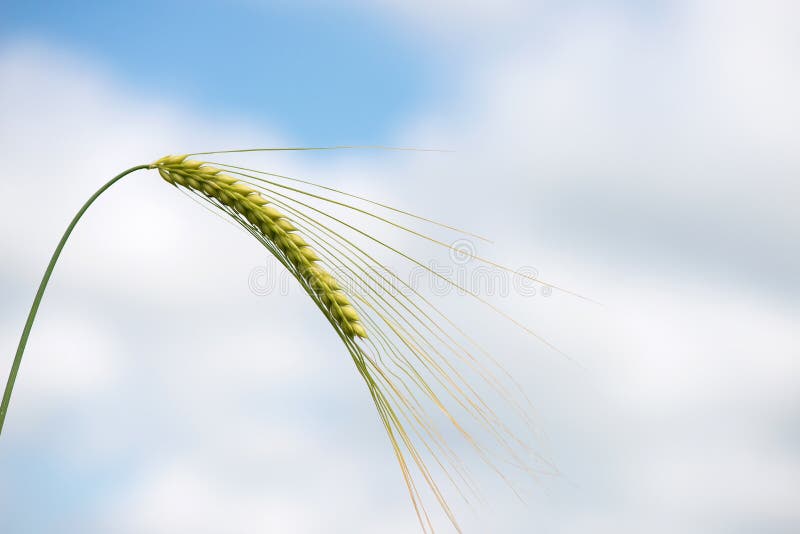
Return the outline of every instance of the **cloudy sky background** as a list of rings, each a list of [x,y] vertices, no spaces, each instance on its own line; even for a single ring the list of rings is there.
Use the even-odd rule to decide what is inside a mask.
[[[456,152],[437,154],[370,152],[259,156],[247,162],[357,192],[492,236],[496,244],[473,243],[478,252],[514,267],[533,266],[544,278],[603,302],[602,308],[562,294],[498,297],[497,301],[570,355],[576,364],[475,308],[444,298],[463,324],[475,324],[529,394],[543,435],[535,445],[563,474],[525,485],[523,504],[490,476],[481,479],[489,504],[471,509],[457,505],[466,532],[787,533],[800,530],[800,251],[800,134],[799,7],[791,1],[545,2],[508,0],[490,3],[382,1],[272,3],[255,1],[106,3],[4,2],[0,8],[0,153],[3,159],[0,285],[0,368],[5,375],[42,271],[64,226],[89,195],[119,170],[171,153],[228,147],[359,144],[444,147]],[[249,281],[272,263],[254,242],[143,172],[116,184],[86,215],[61,258],[33,331],[0,443],[0,532],[415,532],[417,523],[383,431],[347,354],[298,290],[258,296]],[[393,235],[419,257],[448,258],[412,240]]]

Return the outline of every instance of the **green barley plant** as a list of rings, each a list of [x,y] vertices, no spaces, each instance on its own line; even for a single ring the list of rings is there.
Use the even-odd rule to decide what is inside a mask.
[[[507,411],[531,429],[529,402],[515,381],[479,343],[417,288],[402,279],[392,267],[366,246],[366,242],[459,290],[463,298],[475,299],[536,337],[535,333],[477,293],[429,267],[397,247],[383,241],[320,204],[363,217],[441,247],[452,246],[390,218],[404,218],[477,239],[483,238],[433,220],[346,192],[296,178],[224,163],[204,162],[194,157],[243,152],[304,149],[250,149],[163,157],[151,164],[139,165],[122,172],[100,188],[75,215],[56,248],[37,291],[17,349],[0,407],[0,433],[4,422],[25,347],[44,292],[63,247],[82,215],[105,190],[127,175],[140,170],[156,170],[164,181],[212,208],[259,241],[296,280],[334,329],[363,379],[390,442],[422,531],[433,532],[434,526],[422,497],[433,498],[458,532],[460,526],[440,484],[451,486],[468,503],[481,497],[469,471],[450,442],[456,438],[513,488],[507,469],[534,475],[548,472],[550,468],[512,428],[481,391],[486,391],[505,405]],[[509,271],[506,267],[471,253],[459,250],[477,261]]]

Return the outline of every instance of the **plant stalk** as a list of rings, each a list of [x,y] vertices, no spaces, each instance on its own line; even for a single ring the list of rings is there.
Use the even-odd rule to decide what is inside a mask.
[[[74,217],[65,231],[54,252],[46,269],[33,302],[25,324],[13,362],[0,406],[0,434],[1,434],[10,399],[22,358],[40,303],[57,261],[67,240],[80,219],[95,200],[104,192],[123,177],[138,170],[147,169],[150,165],[139,165],[124,171],[113,178],[92,195],[81,208]]]

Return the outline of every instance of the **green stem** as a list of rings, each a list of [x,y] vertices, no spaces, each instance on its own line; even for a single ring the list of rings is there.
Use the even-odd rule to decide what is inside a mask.
[[[12,391],[18,372],[25,347],[43,295],[56,263],[67,240],[80,219],[94,201],[104,192],[120,179],[129,174],[138,170],[149,168],[149,165],[139,165],[124,171],[113,178],[90,197],[73,218],[63,235],[55,250],[47,267],[36,294],[23,330],[5,389],[0,407],[0,433],[2,433],[2,428],[8,408]]]

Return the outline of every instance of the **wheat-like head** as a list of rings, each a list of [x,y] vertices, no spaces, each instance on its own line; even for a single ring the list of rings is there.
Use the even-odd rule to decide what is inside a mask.
[[[531,428],[526,406],[514,392],[517,384],[478,343],[417,289],[406,282],[355,238],[362,238],[426,271],[489,307],[532,334],[536,334],[479,295],[346,220],[312,204],[313,200],[350,210],[444,247],[451,246],[369,210],[341,200],[341,196],[463,233],[456,228],[348,193],[295,178],[223,163],[206,163],[183,156],[165,156],[152,164],[168,183],[188,190],[227,213],[248,232],[260,241],[295,277],[336,329],[366,384],[396,456],[423,530],[433,532],[433,523],[426,510],[416,476],[420,477],[458,531],[458,523],[426,458],[433,460],[436,467],[464,498],[478,493],[468,472],[446,439],[440,425],[446,423],[498,474],[509,483],[499,466],[502,462],[531,475],[531,449],[481,395],[472,380],[479,380]],[[308,185],[336,195],[337,199],[302,188]],[[508,268],[472,254],[472,258],[499,268]],[[323,263],[338,273],[335,278]],[[476,433],[493,442],[484,443]]]

